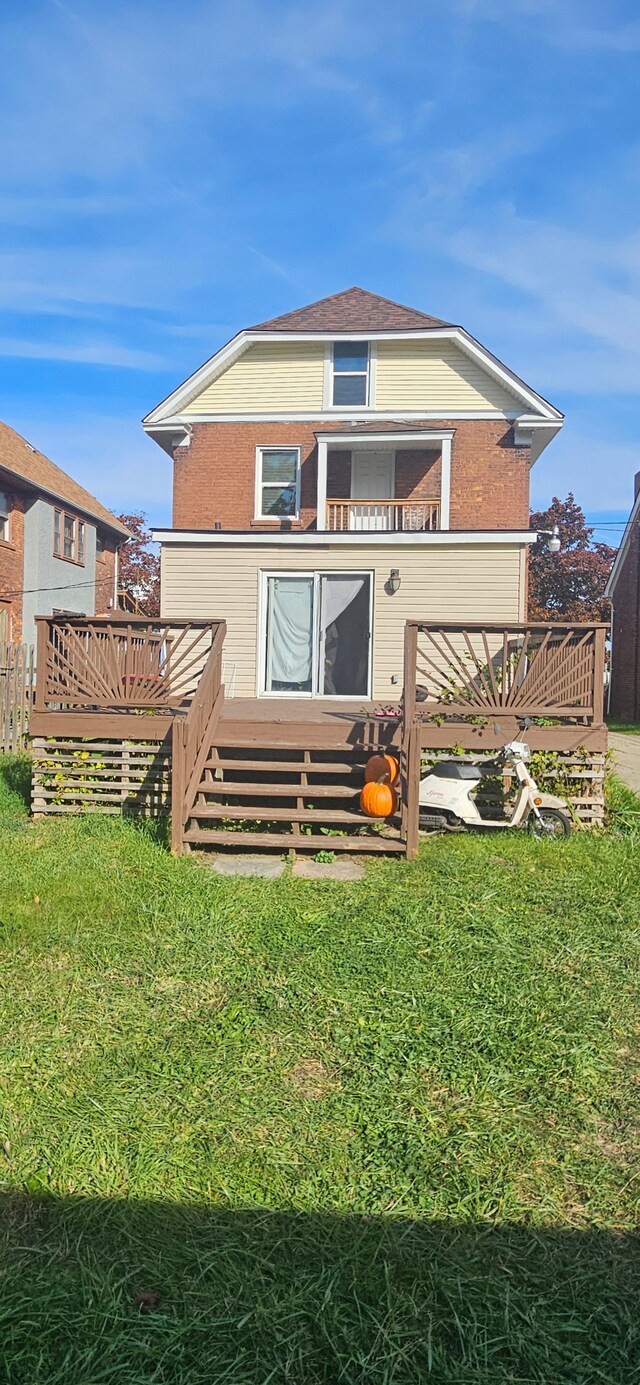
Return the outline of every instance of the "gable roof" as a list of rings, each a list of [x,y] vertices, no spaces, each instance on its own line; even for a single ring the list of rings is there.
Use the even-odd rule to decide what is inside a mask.
[[[460,325],[448,323],[355,286],[292,312],[242,330],[150,411],[141,421],[146,432],[171,454],[179,430],[186,426],[181,415],[182,408],[229,368],[244,351],[257,342],[284,339],[291,341],[310,339],[325,341],[359,334],[374,341],[388,334],[392,337],[450,341],[513,394],[515,403],[526,409],[520,420],[528,431],[545,429],[552,434],[562,426],[564,416],[556,407],[530,387]],[[535,458],[549,440],[538,431]]]
[[[640,524],[640,487],[639,485],[633,505],[624,532],[622,540],[614,560],[612,568],[605,589],[604,596],[612,599],[619,579],[622,574],[625,561],[636,525]]]
[[[130,536],[130,531],[92,495],[6,423],[0,421],[0,470],[33,488],[75,508],[125,539]]]
[[[374,331],[379,332],[416,329],[421,330],[452,325],[439,319],[363,289],[356,285],[348,289],[324,298],[286,314],[270,319],[246,330],[254,332],[269,331],[324,331],[340,333],[347,331],[361,332]]]

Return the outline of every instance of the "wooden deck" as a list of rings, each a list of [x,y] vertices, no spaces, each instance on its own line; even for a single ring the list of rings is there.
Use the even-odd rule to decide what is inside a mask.
[[[518,733],[524,718],[533,718],[527,737],[532,749],[601,757],[607,743],[603,714],[605,625],[441,625],[407,622],[402,700],[382,705],[366,699],[292,697],[226,697],[222,680],[225,622],[198,623],[126,618],[107,621],[56,617],[39,619],[38,677],[31,731],[42,738],[43,774],[52,737],[68,744],[59,754],[81,755],[82,768],[91,751],[76,751],[86,738],[96,748],[113,740],[121,744],[123,766],[132,759],[127,746],[133,743],[139,760],[155,742],[157,757],[171,760],[172,847],[177,854],[202,846],[316,850],[401,851],[414,857],[418,845],[420,772],[425,750],[495,750]],[[367,818],[360,808],[360,792],[369,755],[391,750],[401,766],[396,800],[385,824]],[[116,800],[122,791],[110,768],[107,793]],[[84,768],[82,807],[87,803],[92,786]],[[49,792],[58,797],[58,777]]]

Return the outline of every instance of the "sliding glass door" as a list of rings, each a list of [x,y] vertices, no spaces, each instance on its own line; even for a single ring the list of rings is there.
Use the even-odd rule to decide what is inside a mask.
[[[267,667],[266,692],[311,693],[315,682],[314,636],[315,622],[314,575],[295,576],[271,576],[267,579],[268,589],[267,620]]]
[[[337,697],[368,696],[370,675],[371,615],[371,578],[369,573],[316,573],[268,575],[266,579],[265,692],[269,694],[301,695]]]

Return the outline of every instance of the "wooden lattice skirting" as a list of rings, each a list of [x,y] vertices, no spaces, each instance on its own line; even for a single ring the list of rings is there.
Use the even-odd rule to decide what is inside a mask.
[[[575,820],[583,827],[602,827],[605,821],[605,783],[608,770],[606,754],[596,752],[554,752],[552,756],[555,768],[552,775],[548,778],[536,769],[535,754],[532,768],[540,788],[561,797],[565,797],[572,809]],[[439,750],[423,749],[421,753],[423,775],[429,766],[442,759],[451,759],[451,750]],[[474,753],[473,760],[486,757]],[[492,758],[495,752],[487,752],[486,758]]]
[[[81,812],[98,812],[108,814],[130,813],[157,816],[168,811],[170,800],[170,750],[157,741],[51,739],[37,737],[32,740],[33,772],[32,807],[34,814],[71,814]]]

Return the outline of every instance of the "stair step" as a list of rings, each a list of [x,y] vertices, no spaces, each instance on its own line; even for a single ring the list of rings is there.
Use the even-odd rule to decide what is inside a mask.
[[[353,799],[359,791],[354,786],[315,784],[309,787],[299,784],[284,784],[252,783],[219,780],[210,782],[201,781],[197,792],[208,796],[226,794],[239,796],[274,797],[284,797],[291,798],[308,797],[312,798],[323,797],[333,798],[344,797]]]
[[[257,821],[274,821],[297,822],[322,821],[345,824],[357,827],[370,823],[390,820],[371,817],[361,813],[354,813],[341,809],[330,808],[306,809],[292,809],[265,805],[255,806],[229,806],[220,804],[208,806],[196,806],[191,810],[190,819],[222,818],[233,819],[251,819]]]
[[[298,772],[302,771],[306,773],[349,774],[357,770],[362,770],[363,764],[357,761],[351,763],[346,761],[320,762],[314,762],[305,764],[303,760],[270,761],[233,758],[209,759],[205,764],[204,769],[229,769],[237,771],[280,772]]]
[[[380,752],[380,745],[363,739],[353,740],[353,728],[346,723],[342,726],[338,725],[329,734],[325,728],[312,723],[307,725],[299,724],[280,725],[271,723],[253,727],[250,735],[247,726],[240,725],[235,729],[226,723],[216,728],[215,743],[218,748],[241,748],[249,751],[253,748],[279,748],[297,751],[311,750],[342,751],[355,751],[366,755]]]
[[[366,836],[337,838],[321,834],[298,835],[279,833],[260,833],[215,829],[209,830],[191,829],[184,834],[184,840],[191,845],[208,846],[220,845],[251,848],[257,852],[267,847],[275,847],[283,850],[308,851],[329,850],[333,851],[405,853],[405,844],[397,838],[385,838],[372,835]]]

